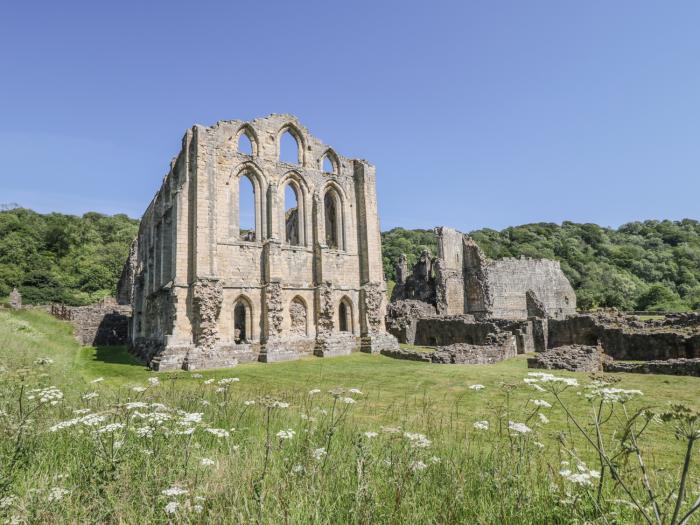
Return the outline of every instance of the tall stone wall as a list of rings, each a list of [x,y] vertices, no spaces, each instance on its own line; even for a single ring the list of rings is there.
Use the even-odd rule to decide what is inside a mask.
[[[52,304],[51,313],[57,318],[71,322],[74,327],[75,336],[79,343],[86,346],[119,345],[127,344],[128,338],[128,329],[131,312],[131,306],[117,305],[114,299],[108,298],[96,304],[78,307]]]
[[[383,320],[386,306],[374,167],[365,161],[343,157],[315,137],[291,115],[273,115],[251,121],[221,121],[210,127],[196,125],[183,137],[183,147],[142,219],[139,235],[131,251],[120,282],[119,298],[133,303],[134,316],[131,337],[135,351],[157,368],[221,366],[256,358],[271,361],[294,358],[314,347],[319,355],[336,355],[360,348],[373,352],[398,343],[384,331]],[[244,231],[241,221],[241,182],[253,186],[254,226]],[[297,162],[280,161],[281,138],[288,132],[297,143]],[[285,203],[285,189],[291,188],[297,200],[292,214]],[[202,293],[216,289],[217,308],[212,309]],[[252,152],[243,152],[240,146],[243,140],[250,141]],[[324,159],[332,166],[324,169]]]
[[[542,305],[548,317],[562,318],[576,313],[576,300],[574,291],[561,269],[559,261],[524,258],[506,258],[488,262],[486,269],[486,278],[488,282],[491,302],[490,316],[508,319],[521,319],[529,316],[527,298],[527,293],[533,293]]]

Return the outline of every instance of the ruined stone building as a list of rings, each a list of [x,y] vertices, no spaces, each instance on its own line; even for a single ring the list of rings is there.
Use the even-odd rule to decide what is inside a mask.
[[[576,298],[574,290],[561,269],[558,261],[543,259],[519,258],[488,259],[473,239],[457,230],[440,226],[436,230],[438,241],[438,255],[434,260],[427,251],[423,253],[412,272],[408,271],[405,256],[400,260],[396,267],[397,283],[392,294],[392,300],[417,300],[434,305],[437,314],[446,315],[470,314],[477,318],[492,318],[518,320],[534,317],[550,317],[560,319],[576,313]]]
[[[345,158],[313,136],[292,115],[273,115],[251,121],[222,121],[210,127],[195,125],[185,133],[180,151],[143,217],[120,281],[118,299],[133,305],[133,317],[130,327],[131,347],[155,369],[218,367],[248,360],[272,361],[290,359],[312,352],[320,356],[347,354],[353,350],[378,351],[398,344],[384,329],[385,285],[382,269],[380,232],[375,189],[375,167],[363,160]],[[243,224],[242,189],[246,185],[252,186],[251,224]],[[296,142],[296,158],[289,162],[279,160],[282,138]]]

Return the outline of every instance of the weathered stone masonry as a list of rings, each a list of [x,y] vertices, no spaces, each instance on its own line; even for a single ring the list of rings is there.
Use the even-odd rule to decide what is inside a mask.
[[[321,356],[345,354],[359,347],[367,352],[396,347],[396,340],[384,332],[385,297],[374,167],[365,161],[344,158],[314,137],[291,115],[275,115],[251,121],[222,121],[210,127],[196,125],[185,133],[181,150],[144,216],[119,284],[119,300],[133,304],[133,317],[130,329],[131,348],[156,370],[226,366],[247,360],[271,361],[295,358],[311,351]],[[252,232],[240,228],[239,181],[246,176],[254,188],[255,222]],[[298,145],[298,164],[279,161],[280,140],[285,131],[292,135]],[[285,211],[285,187],[291,187],[297,199],[297,208]],[[238,149],[242,138],[251,142],[252,154],[244,154]],[[330,171],[323,169],[325,159],[330,161]]]

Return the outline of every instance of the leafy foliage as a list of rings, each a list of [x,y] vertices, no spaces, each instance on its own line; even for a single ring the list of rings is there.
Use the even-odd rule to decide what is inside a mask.
[[[137,233],[138,222],[122,214],[108,216],[93,212],[87,213],[80,217],[55,213],[43,215],[23,207],[0,211],[0,296],[6,296],[15,285],[19,288],[26,303],[62,302],[75,305],[90,303],[116,292],[116,284],[127,256],[130,243]]]
[[[626,310],[655,310],[678,311],[700,308],[700,224],[697,220],[686,219],[679,221],[645,221],[626,224],[617,229],[606,228],[593,224],[579,224],[565,221],[562,225],[550,223],[539,223],[507,228],[501,231],[482,229],[470,233],[490,258],[526,256],[559,260],[563,269],[576,291],[579,308],[614,307]],[[411,265],[425,245],[435,253],[436,239],[431,230],[406,230],[397,228],[383,234],[384,268],[387,279],[394,279],[394,265],[400,253],[407,253]]]

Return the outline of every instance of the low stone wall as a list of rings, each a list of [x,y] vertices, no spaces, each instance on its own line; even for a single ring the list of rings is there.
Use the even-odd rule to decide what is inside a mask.
[[[606,354],[617,360],[640,360],[645,361],[700,357],[700,332],[695,314],[680,316],[670,316],[666,319],[646,322],[623,316],[612,317],[608,318],[588,314],[569,317],[564,320],[550,319],[548,323],[548,348],[575,344],[592,346],[601,345]]]
[[[700,357],[693,359],[671,359],[663,361],[649,361],[641,363],[615,361],[604,364],[603,369],[607,372],[622,372],[648,374],[657,374],[678,375],[700,377]]]
[[[597,372],[601,370],[606,357],[599,347],[582,345],[568,345],[546,350],[546,351],[538,353],[533,357],[528,358],[528,367],[539,369],[560,369],[577,372]]]
[[[113,300],[106,300],[92,305],[76,307],[61,305],[51,305],[51,314],[60,319],[69,321],[74,325],[76,338],[82,345],[93,346],[126,344],[128,337],[128,326],[131,313],[131,307],[116,304]]]
[[[492,364],[517,355],[517,348],[514,336],[510,334],[495,344],[476,345],[461,343],[439,347],[433,351],[421,352],[398,349],[390,349],[382,350],[381,354],[392,358],[440,364]]]

